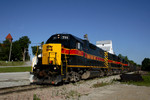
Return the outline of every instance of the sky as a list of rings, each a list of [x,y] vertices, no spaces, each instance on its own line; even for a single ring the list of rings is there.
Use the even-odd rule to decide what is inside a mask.
[[[134,61],[140,65],[144,58],[150,58],[150,44],[149,46],[150,40],[150,0],[0,0],[0,42],[4,41],[9,32],[13,36],[13,41],[18,40],[23,36],[28,36],[31,41],[29,49],[29,53],[32,54],[31,50],[31,46],[37,45],[43,41],[45,42],[51,35],[64,32],[72,34],[78,37],[83,39],[83,34],[88,34],[88,37],[91,43],[96,44],[96,41],[107,40],[112,40],[113,45],[113,49],[116,55],[121,54],[124,56],[128,56],[129,59]]]

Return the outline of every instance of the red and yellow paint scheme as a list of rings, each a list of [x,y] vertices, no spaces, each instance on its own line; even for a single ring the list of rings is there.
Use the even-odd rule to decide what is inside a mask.
[[[129,68],[129,66],[127,62],[121,59],[115,55],[108,53],[108,52],[101,49],[90,43],[88,42],[90,41],[80,39],[70,34],[57,34],[52,36],[51,36],[43,46],[42,51],[42,59],[38,59],[40,60],[37,62],[41,62],[36,65],[34,71],[33,71],[35,78],[36,79],[46,83],[53,83],[55,84],[64,81],[77,81],[83,78],[83,79],[100,76],[105,75],[109,74],[108,73],[112,74],[116,72],[121,73],[119,72],[123,72]]]

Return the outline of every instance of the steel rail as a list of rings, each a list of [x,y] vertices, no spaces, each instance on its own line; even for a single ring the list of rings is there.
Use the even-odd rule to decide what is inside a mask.
[[[40,88],[46,88],[51,86],[47,85],[38,85],[30,84],[32,85],[28,85],[18,86],[10,87],[0,88],[0,96],[3,95],[14,93],[25,92],[25,91],[29,91]]]

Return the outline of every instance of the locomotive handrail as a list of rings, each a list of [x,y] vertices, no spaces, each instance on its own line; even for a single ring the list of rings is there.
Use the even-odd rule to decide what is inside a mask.
[[[47,58],[54,58],[55,64],[56,65],[58,65],[57,58],[57,52],[49,52],[49,57]],[[51,53],[55,53],[55,57],[51,57],[50,55]]]

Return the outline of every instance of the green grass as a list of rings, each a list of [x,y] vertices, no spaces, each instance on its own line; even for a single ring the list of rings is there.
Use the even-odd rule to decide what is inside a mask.
[[[142,76],[143,80],[144,81],[138,82],[131,81],[127,82],[122,82],[124,83],[131,84],[139,86],[150,86],[150,71],[148,75],[144,75]]]
[[[26,71],[30,72],[31,70],[31,66],[27,67],[12,67],[0,68],[0,73],[13,72],[28,72]]]
[[[0,66],[15,66],[24,65],[24,62],[20,61],[10,61],[12,62],[4,61],[0,61]]]

